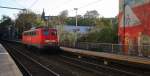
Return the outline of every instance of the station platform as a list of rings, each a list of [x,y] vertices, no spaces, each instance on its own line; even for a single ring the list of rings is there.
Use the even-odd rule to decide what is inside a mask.
[[[13,60],[4,47],[0,44],[0,76],[23,76],[21,72]]]
[[[82,55],[85,56],[89,56],[99,58],[101,58],[105,60],[117,61],[130,63],[133,64],[131,63],[135,64],[139,64],[140,65],[141,64],[143,68],[143,65],[147,67],[148,66],[150,66],[150,59],[149,58],[145,58],[133,56],[121,55],[109,53],[101,52],[97,52],[85,50],[77,49],[70,48],[64,47],[60,47],[63,51],[68,52],[69,52]]]

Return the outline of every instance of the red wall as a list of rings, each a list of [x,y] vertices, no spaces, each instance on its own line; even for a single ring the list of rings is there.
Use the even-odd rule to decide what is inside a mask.
[[[124,27],[120,27],[124,25],[122,25],[123,13],[124,15],[123,11],[120,11],[118,18],[119,20],[119,32],[118,33],[120,37],[121,43],[124,43],[124,35],[127,36],[132,40],[138,41],[134,39],[137,39],[139,35],[139,33],[143,33],[149,35],[150,37],[150,3],[148,2],[149,3],[145,3],[141,5],[132,7],[131,8],[136,17],[139,19],[140,23],[137,25],[125,25],[125,34],[124,31]],[[125,10],[125,12],[129,11],[130,10]]]

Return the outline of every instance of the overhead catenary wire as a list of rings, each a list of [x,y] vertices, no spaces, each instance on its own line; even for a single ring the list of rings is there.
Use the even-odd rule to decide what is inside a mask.
[[[61,7],[62,4],[63,6],[67,4],[68,4],[74,0],[66,0],[60,5],[56,7],[58,8]]]
[[[94,4],[96,4],[104,0],[95,0],[95,1],[90,2],[80,7],[77,7],[78,8],[78,11],[81,11],[81,9],[85,8],[85,7],[88,7]],[[73,12],[74,11],[74,8],[67,9],[69,12]],[[66,3],[68,0],[66,0]],[[71,0],[70,2],[74,0]],[[82,14],[85,14],[85,13],[82,13]],[[65,2],[64,2],[65,3]],[[68,3],[69,3],[69,2]],[[66,4],[65,4],[66,5]],[[54,9],[55,10],[55,9]],[[64,10],[65,10],[65,9]],[[83,10],[82,10],[83,11]],[[88,11],[88,10],[87,11]],[[81,13],[80,13],[81,14]]]
[[[32,8],[39,0],[35,0],[28,8]]]
[[[97,0],[92,2],[91,2],[83,6],[79,7],[79,9],[81,9],[89,6],[102,1],[103,0]]]
[[[0,8],[12,9],[21,10],[25,11],[27,9],[23,8],[25,9],[20,8],[8,7],[0,6]]]
[[[64,6],[68,4],[74,0],[66,0],[61,3],[63,4],[57,4],[57,6],[52,8],[53,11],[55,11],[56,7],[58,9],[59,8],[63,5]]]
[[[80,10],[84,8],[88,7],[94,4],[96,4],[104,0],[98,0],[88,3],[87,4],[80,7],[77,7],[79,11]],[[68,12],[70,10],[71,12],[75,10],[74,9],[69,9]]]
[[[22,5],[15,0],[11,0],[14,1],[18,6],[22,6],[20,7],[24,8],[26,7]]]
[[[96,0],[94,1],[93,1],[89,3],[87,3],[87,4],[80,7],[77,7],[79,10],[90,6],[94,4],[96,4],[101,1],[103,0]],[[68,6],[65,4],[67,4],[73,1],[74,0],[66,0],[62,2],[62,4],[58,6],[57,5],[57,10],[60,6],[61,8],[61,5],[63,5]],[[35,4],[38,3],[39,0],[34,0],[33,3],[27,8],[31,8],[34,7]],[[74,11],[74,10],[75,9],[71,8],[67,11],[71,12]],[[56,7],[55,6],[55,10],[53,7],[53,11],[55,11]],[[18,2],[15,0],[14,0],[14,1]]]

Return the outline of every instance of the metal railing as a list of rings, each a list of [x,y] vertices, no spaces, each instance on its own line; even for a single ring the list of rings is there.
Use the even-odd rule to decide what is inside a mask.
[[[82,42],[76,43],[75,45],[73,44],[68,43],[66,42],[67,43],[62,43],[59,45],[66,47],[81,49],[93,51],[102,52],[113,53],[117,54],[126,55],[137,56],[150,58],[150,45],[139,45],[141,46],[135,45],[128,45],[118,44],[104,43],[96,43]]]

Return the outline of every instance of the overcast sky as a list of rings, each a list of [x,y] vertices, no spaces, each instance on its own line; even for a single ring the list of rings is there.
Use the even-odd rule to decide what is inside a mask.
[[[119,7],[119,0],[0,0],[0,5],[2,6],[11,7],[26,8],[30,9],[36,13],[41,14],[43,9],[44,8],[46,15],[58,15],[61,11],[66,10],[70,11],[69,12],[69,16],[75,16],[75,13],[74,8],[78,8],[78,14],[82,15],[87,11],[93,10],[97,10],[99,12],[100,16],[109,17],[114,17],[118,15]],[[3,15],[7,15],[13,17],[11,18],[15,18],[15,17],[18,12],[18,10],[12,10],[8,9],[0,8],[0,16]]]

